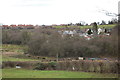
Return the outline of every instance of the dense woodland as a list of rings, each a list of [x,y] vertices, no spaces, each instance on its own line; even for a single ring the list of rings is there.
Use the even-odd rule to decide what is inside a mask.
[[[56,57],[57,56],[62,58],[63,57],[104,57],[117,57],[118,55],[118,32],[120,24],[116,25],[118,26],[115,26],[111,33],[113,33],[109,36],[106,36],[102,37],[96,36],[92,39],[91,40],[87,40],[84,38],[77,35],[75,35],[72,37],[68,35],[62,36],[58,33],[58,29],[42,29],[42,28],[30,30],[13,30],[11,29],[7,30],[3,30],[2,33],[2,40],[3,44],[12,44],[23,45],[27,45],[28,49],[24,52],[32,55],[41,56]]]

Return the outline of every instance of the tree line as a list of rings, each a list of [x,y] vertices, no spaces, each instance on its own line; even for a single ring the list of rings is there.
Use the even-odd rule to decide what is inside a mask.
[[[41,56],[55,57],[57,56],[62,58],[65,57],[100,57],[104,56],[109,57],[117,57],[118,53],[118,28],[119,24],[113,29],[112,34],[113,35],[109,36],[99,37],[97,36],[90,40],[86,40],[86,39],[77,35],[76,35],[72,37],[68,35],[62,36],[58,33],[58,29],[42,29],[42,28],[31,30],[3,30],[2,33],[2,40],[3,44],[12,44],[23,45],[27,45],[28,47],[28,48],[25,52],[32,55]]]

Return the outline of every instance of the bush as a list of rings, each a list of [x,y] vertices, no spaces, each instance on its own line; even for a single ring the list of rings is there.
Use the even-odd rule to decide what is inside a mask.
[[[8,62],[2,62],[2,68],[14,68],[15,67],[15,63],[10,61],[6,61]]]
[[[56,70],[57,63],[55,62],[52,62],[48,63],[49,68],[53,69],[51,70]]]
[[[38,70],[44,70],[48,67],[43,63],[37,63],[35,68],[33,69]]]
[[[75,71],[79,71],[92,72],[107,73],[118,73],[119,69],[118,69],[120,66],[119,67],[120,64],[118,62],[114,62],[102,61],[90,61],[92,60],[86,61],[87,60],[83,61],[82,60],[80,61],[71,61],[61,62],[57,63],[57,67],[56,65],[57,69],[57,70],[61,70]],[[74,66],[74,70],[73,69]]]

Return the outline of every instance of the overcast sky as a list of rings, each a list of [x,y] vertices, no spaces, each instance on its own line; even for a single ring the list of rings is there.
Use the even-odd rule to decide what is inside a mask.
[[[5,24],[35,24],[33,25],[37,24],[41,25],[43,24],[47,25],[56,24],[62,24],[73,23],[77,23],[81,21],[84,21],[88,23],[95,22],[97,22],[103,20],[107,21],[113,19],[111,18],[115,18],[111,16],[107,16],[103,13],[105,12],[100,12],[103,10],[107,10],[108,12],[117,13],[118,13],[118,1],[120,0],[0,0],[0,23]]]

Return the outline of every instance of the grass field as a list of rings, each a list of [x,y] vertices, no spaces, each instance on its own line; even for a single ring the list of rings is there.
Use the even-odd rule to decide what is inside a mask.
[[[83,72],[79,72],[65,71],[39,71],[33,70],[19,69],[11,68],[13,69],[4,69],[2,70],[3,74],[2,73],[3,78],[114,78],[118,76],[114,74],[103,74],[97,73]]]
[[[2,47],[3,51],[4,49],[10,52],[23,52],[23,50],[24,50],[28,47],[24,45],[15,45],[9,44],[6,44],[2,45]]]
[[[99,28],[104,28],[102,27],[107,28],[112,28],[116,25],[114,24],[110,25],[98,25]],[[90,25],[86,26],[66,26],[68,27],[75,27],[83,29],[86,28],[92,28],[92,26],[88,26]],[[52,27],[59,28],[64,28],[65,26],[54,26]]]
[[[2,61],[40,61],[37,59],[33,59],[21,58],[17,58],[6,56],[2,56]]]
[[[5,50],[7,50],[7,54],[4,54],[4,51],[2,57],[2,61],[39,61],[36,59],[31,59],[22,54],[24,51],[25,48],[26,50],[27,46],[19,45],[3,44],[5,45],[2,45],[2,49]],[[12,53],[12,54],[11,55],[11,53]]]

